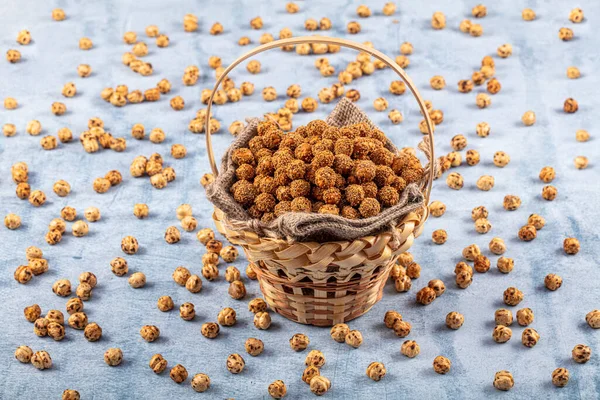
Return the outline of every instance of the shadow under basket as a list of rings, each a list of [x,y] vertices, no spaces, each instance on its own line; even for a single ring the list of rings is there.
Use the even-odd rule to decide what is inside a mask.
[[[392,267],[400,255],[411,247],[413,241],[421,232],[428,215],[428,207],[424,207],[417,212],[408,214],[396,228],[397,237],[395,241],[390,232],[386,232],[373,236],[367,236],[351,241],[340,241],[320,243],[314,242],[301,242],[289,243],[285,240],[258,236],[255,232],[229,230],[224,222],[224,213],[215,208],[213,219],[217,228],[232,244],[241,246],[257,276],[265,300],[272,310],[295,322],[320,326],[330,326],[352,320],[367,312],[381,299],[383,290]]]

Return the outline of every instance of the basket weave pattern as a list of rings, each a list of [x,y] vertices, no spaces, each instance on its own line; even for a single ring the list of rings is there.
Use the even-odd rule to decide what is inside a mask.
[[[285,240],[261,237],[250,231],[231,231],[224,222],[225,216],[218,208],[212,216],[218,230],[232,243],[242,247],[256,274],[266,301],[274,311],[296,322],[321,326],[329,326],[351,320],[365,313],[380,299],[391,268],[400,254],[410,248],[414,239],[419,235],[427,216],[426,206],[423,212],[408,214],[396,228],[396,239],[388,232],[351,241],[343,241],[319,243],[313,242],[301,242],[289,243]]]

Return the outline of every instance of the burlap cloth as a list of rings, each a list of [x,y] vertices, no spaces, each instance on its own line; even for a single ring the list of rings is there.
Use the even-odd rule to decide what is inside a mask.
[[[422,182],[409,184],[403,192],[397,205],[384,209],[379,215],[365,219],[353,220],[339,216],[327,214],[288,212],[267,223],[251,218],[243,207],[235,201],[229,190],[236,180],[234,163],[231,159],[232,152],[236,149],[248,146],[248,142],[257,134],[258,118],[249,118],[244,129],[230,146],[222,159],[221,171],[216,180],[206,188],[207,198],[225,214],[226,218],[223,222],[231,229],[239,231],[244,230],[251,231],[261,236],[288,240],[290,242],[323,241],[350,241],[361,237],[378,234],[389,229],[395,237],[395,227],[408,213],[416,211],[423,206],[424,197],[423,192],[427,178]],[[325,121],[330,125],[340,127],[363,122],[375,127],[364,112],[346,98],[342,98]],[[419,147],[430,161],[430,156],[426,142],[420,142]],[[394,153],[398,153],[398,148],[387,138],[385,146]],[[428,163],[425,176],[427,176]]]

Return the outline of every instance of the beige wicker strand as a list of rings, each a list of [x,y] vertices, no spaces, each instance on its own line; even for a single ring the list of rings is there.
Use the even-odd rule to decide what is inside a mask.
[[[213,219],[217,228],[231,243],[242,247],[256,275],[266,301],[272,310],[287,318],[300,323],[321,326],[329,326],[351,320],[367,312],[381,299],[384,287],[392,267],[400,255],[411,247],[414,240],[421,232],[428,215],[428,206],[435,168],[432,160],[426,169],[428,179],[424,182],[425,198],[424,207],[417,212],[409,213],[394,229],[394,236],[390,231],[349,241],[321,242],[289,242],[279,238],[262,237],[251,231],[233,229],[222,211],[215,209]],[[309,43],[335,44],[368,53],[386,64],[402,78],[414,95],[425,118],[428,134],[423,145],[427,147],[429,161],[433,159],[433,126],[423,100],[410,79],[401,68],[388,57],[376,50],[348,40],[322,37],[298,37],[271,42],[260,46],[240,57],[230,65],[218,79],[208,102],[207,111],[209,116],[214,94],[229,72],[243,61],[261,52],[286,45]],[[206,136],[209,159],[214,175],[218,174],[212,147],[207,119]]]

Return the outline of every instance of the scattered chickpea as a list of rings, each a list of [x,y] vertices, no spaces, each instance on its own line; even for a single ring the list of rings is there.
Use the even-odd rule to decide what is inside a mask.
[[[542,188],[542,198],[548,201],[553,201],[556,197],[558,193],[557,188],[551,185],[547,185]]]
[[[259,329],[261,330],[265,330],[269,328],[271,324],[271,317],[269,313],[267,312],[259,312],[254,315],[254,326]]]
[[[456,330],[460,328],[464,323],[464,316],[461,314],[457,312],[454,311],[447,314],[445,322],[446,322],[446,326],[451,329]]]
[[[494,329],[492,335],[493,340],[497,343],[504,343],[510,340],[512,336],[512,331],[509,327],[502,325],[497,325]]]
[[[585,363],[590,360],[591,354],[591,348],[587,346],[582,344],[578,344],[573,348],[572,353],[572,357],[575,362],[580,363]]]
[[[238,354],[232,354],[228,356],[226,364],[227,368],[230,372],[234,374],[238,374],[242,372],[245,366],[245,362],[243,358]]]
[[[569,79],[576,79],[580,78],[581,74],[579,69],[577,67],[571,66],[567,68],[566,74]]]
[[[17,100],[11,97],[8,97],[4,99],[4,108],[8,110],[13,110],[17,108],[18,107],[18,103]]]
[[[12,64],[19,62],[21,59],[21,53],[17,50],[13,49],[9,49],[6,54],[6,58],[9,63],[14,63]]]
[[[443,356],[438,356],[434,359],[433,364],[433,368],[436,373],[441,374],[445,374],[449,372],[451,367],[451,361],[447,358]]]
[[[366,373],[369,378],[375,381],[380,381],[386,374],[386,369],[383,363],[377,362],[372,362],[367,368],[367,369]]]
[[[26,30],[23,30],[19,32],[17,36],[17,43],[21,44],[22,45],[26,45],[30,44],[31,40],[31,36],[30,32]]]
[[[586,318],[585,319],[589,326],[594,329],[600,329],[600,310],[593,310],[586,314]]]
[[[534,322],[534,315],[533,311],[529,308],[524,308],[517,311],[517,321],[520,326],[527,326]]]
[[[526,21],[531,21],[535,20],[536,16],[536,15],[535,11],[529,8],[525,8],[522,12],[522,19]]]
[[[160,331],[159,328],[153,325],[144,325],[140,330],[140,335],[145,341],[149,342],[153,342],[158,339],[160,335]]]
[[[201,334],[205,337],[211,339],[215,338],[219,335],[220,328],[218,324],[213,322],[207,322],[209,323],[204,323],[201,328]]]
[[[552,373],[552,383],[557,387],[564,387],[568,384],[570,376],[569,372],[567,369],[563,368],[556,368]]]
[[[144,287],[146,283],[146,275],[141,272],[135,272],[129,277],[128,282],[131,287],[136,289]]]
[[[436,244],[440,245],[445,243],[447,239],[448,236],[446,231],[442,229],[439,229],[432,232],[432,241]]]
[[[363,342],[363,337],[361,333],[357,330],[352,330],[348,332],[348,333],[345,337],[345,343],[349,345],[354,348],[357,348],[361,346]]]
[[[431,21],[431,25],[433,29],[438,30],[444,29],[446,25],[446,19],[445,15],[441,12],[435,12],[432,17]]]
[[[393,124],[398,124],[402,122],[404,118],[401,112],[395,109],[394,109],[389,112],[388,117]]]
[[[499,57],[503,58],[507,58],[512,55],[512,45],[508,44],[503,44],[497,48],[497,53]]]
[[[463,187],[464,183],[463,177],[458,173],[454,172],[448,175],[446,179],[446,182],[449,188],[456,190],[460,190]]]
[[[79,330],[84,330],[84,329],[88,324],[88,319],[87,315],[83,312],[76,312],[72,314],[71,314],[68,319],[68,323],[71,328]]]
[[[84,37],[79,40],[79,48],[83,50],[88,50],[92,48],[94,46],[90,38]]]
[[[583,156],[577,156],[574,160],[575,167],[578,169],[583,169],[587,168],[589,161],[587,157]]]
[[[590,133],[585,130],[577,130],[576,133],[576,140],[580,142],[587,142],[590,138]]]
[[[528,224],[521,227],[518,233],[518,236],[521,240],[526,241],[530,241],[534,240],[537,236],[537,230],[534,225]]]
[[[437,75],[437,76],[432,77],[430,80],[430,84],[433,90],[441,90],[446,86],[446,82],[442,76]]]
[[[188,373],[185,367],[179,364],[178,364],[171,368],[171,369],[169,373],[170,378],[176,383],[179,384],[183,383],[187,378],[188,377]]]
[[[36,368],[40,370],[48,369],[52,367],[52,360],[49,354],[45,351],[36,351],[31,357],[31,364]]]
[[[517,305],[523,300],[524,296],[524,295],[521,291],[514,287],[508,287],[504,292],[503,297],[505,304],[512,306],[516,306]]]
[[[574,37],[574,33],[572,29],[564,27],[563,27],[559,29],[558,37],[563,41],[569,41],[573,39]]]
[[[413,358],[417,356],[420,352],[420,346],[413,340],[405,340],[401,346],[401,354],[405,355],[406,357]]]
[[[509,371],[504,370],[496,372],[493,383],[494,387],[499,390],[503,391],[507,391],[513,388],[514,384],[514,379],[512,375]]]

